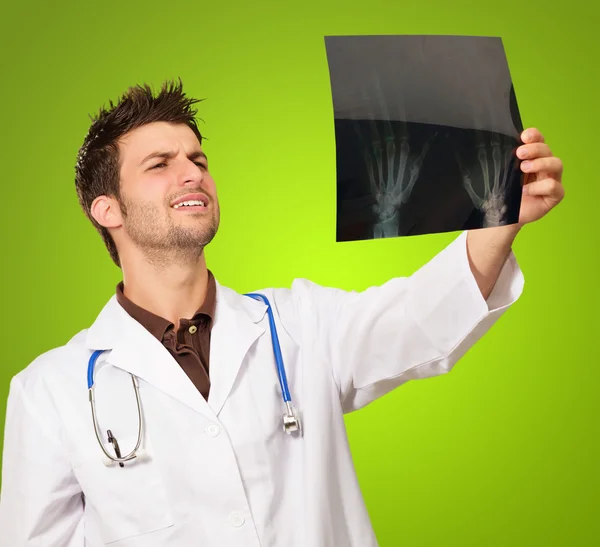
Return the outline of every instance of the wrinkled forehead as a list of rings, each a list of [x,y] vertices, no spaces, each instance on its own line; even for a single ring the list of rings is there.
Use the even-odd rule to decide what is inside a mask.
[[[150,154],[161,151],[182,151],[187,154],[201,150],[201,146],[196,135],[192,129],[184,124],[172,124],[165,122],[154,122],[135,129],[123,136],[118,142],[121,167],[137,165]]]

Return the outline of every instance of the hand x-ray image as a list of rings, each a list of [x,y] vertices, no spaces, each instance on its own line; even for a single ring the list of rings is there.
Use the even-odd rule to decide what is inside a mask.
[[[334,110],[337,182],[337,242],[447,232],[512,224],[518,221],[521,198],[521,171],[516,152],[523,129],[503,44],[500,38],[457,36],[331,36],[325,38]]]

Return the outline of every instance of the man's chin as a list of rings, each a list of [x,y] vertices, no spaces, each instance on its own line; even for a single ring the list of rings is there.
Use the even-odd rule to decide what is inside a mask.
[[[209,244],[213,240],[218,230],[216,229],[205,230],[207,229],[201,230],[187,231],[187,233],[179,234],[178,240],[183,243],[183,246],[191,248],[202,248]]]

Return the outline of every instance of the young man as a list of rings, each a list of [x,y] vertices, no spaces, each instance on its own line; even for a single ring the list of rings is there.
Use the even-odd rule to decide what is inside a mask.
[[[203,546],[208,547],[365,547],[377,545],[359,490],[344,429],[343,414],[360,408],[405,382],[447,372],[520,295],[524,280],[510,247],[521,226],[545,216],[563,197],[561,161],[553,156],[537,129],[526,130],[518,153],[527,176],[519,225],[466,232],[409,278],[398,278],[358,294],[320,286],[296,279],[290,289],[260,290],[270,304],[219,285],[207,267],[203,251],[219,226],[219,204],[192,106],[179,84],[167,84],[156,97],[148,87],[136,87],[95,119],[79,155],[75,182],[82,207],[101,234],[115,263],[121,267],[124,279],[93,325],[66,344],[39,357],[12,380],[6,421],[0,513],[0,544],[4,547],[94,547],[111,544],[127,547]],[[289,416],[289,435],[282,428],[286,411],[272,345],[271,316],[276,329],[295,411]],[[136,458],[112,465],[105,455],[125,457],[139,445]],[[86,386],[96,386],[93,417]],[[88,361],[102,351],[87,379]]]

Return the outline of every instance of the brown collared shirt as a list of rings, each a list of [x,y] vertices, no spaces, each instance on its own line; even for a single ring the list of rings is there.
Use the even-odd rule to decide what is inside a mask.
[[[118,284],[116,290],[116,297],[118,302],[132,318],[136,320],[160,341],[178,363],[205,399],[208,399],[210,388],[209,365],[210,343],[210,337],[216,304],[216,283],[213,275],[209,270],[207,291],[205,301],[191,319],[184,318],[180,319],[180,326],[176,331],[173,323],[142,308],[135,304],[124,295],[124,282]]]

